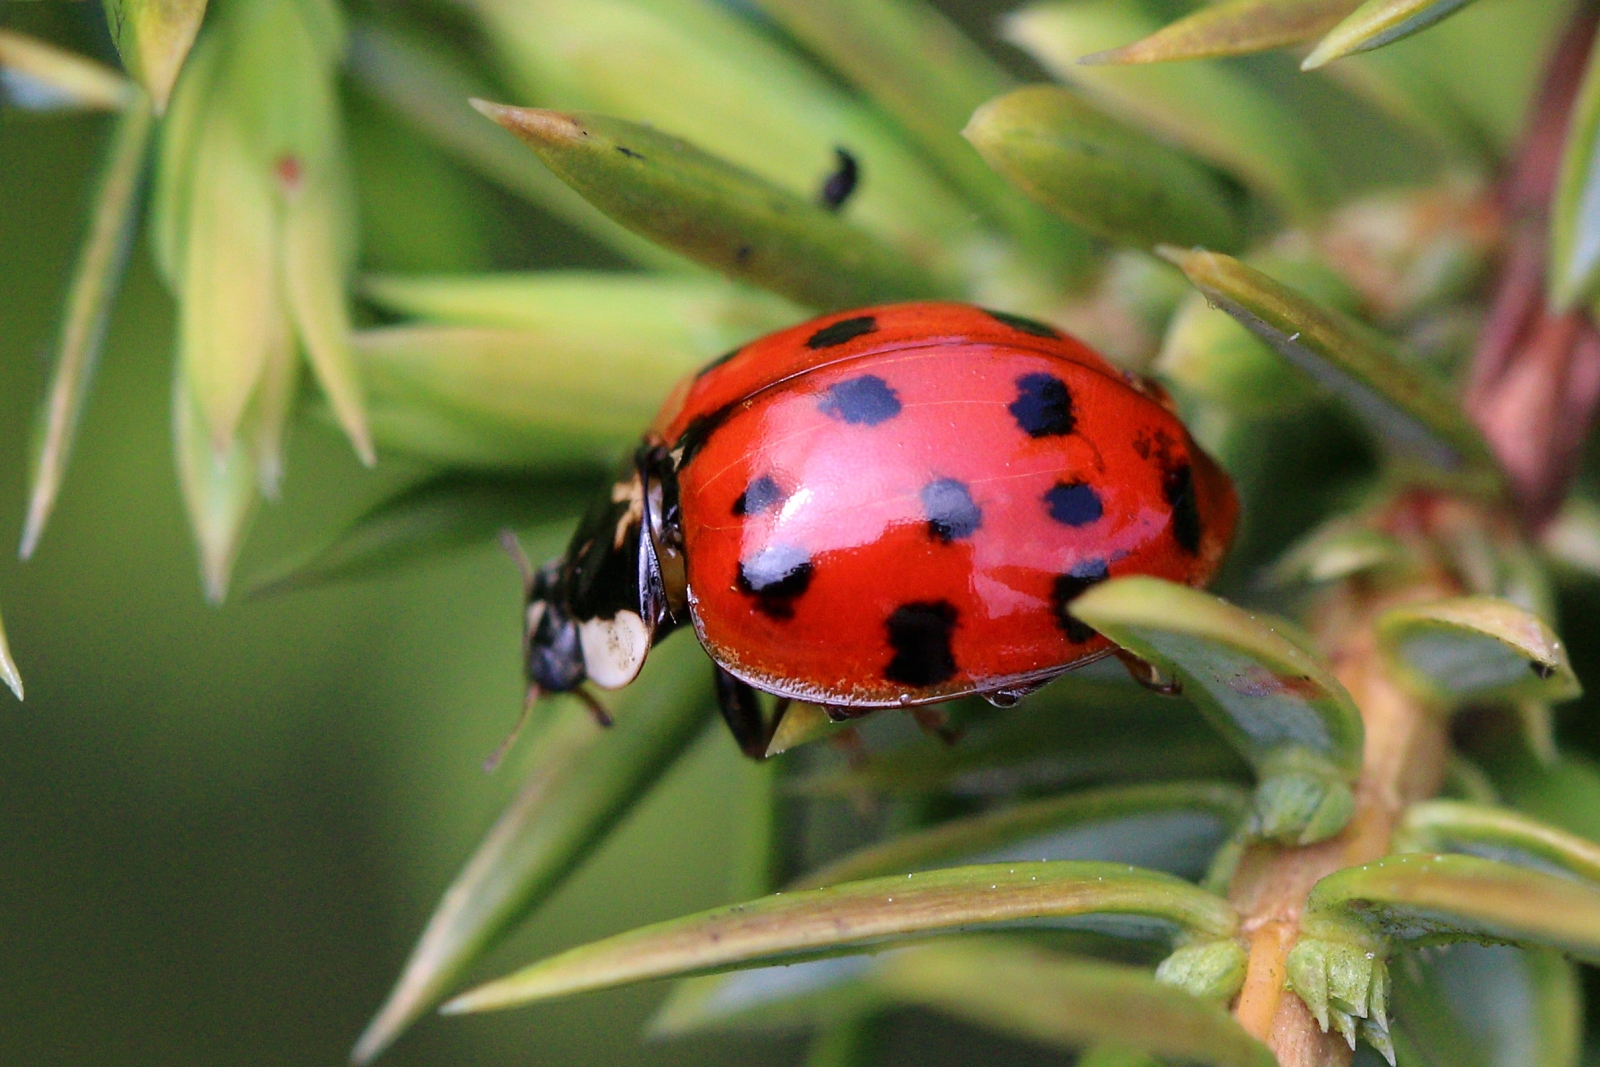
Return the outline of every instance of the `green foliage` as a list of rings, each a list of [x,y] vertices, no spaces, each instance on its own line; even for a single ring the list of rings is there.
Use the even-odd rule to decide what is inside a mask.
[[[442,1000],[448,1013],[483,1011],[662,978],[682,979],[652,1027],[663,1036],[724,1028],[812,1027],[814,1064],[872,1064],[882,1013],[913,1005],[1121,1067],[1164,1061],[1268,1067],[1275,1057],[1230,1010],[1257,950],[1245,882],[1268,856],[1345,855],[1310,891],[1286,971],[1319,1025],[1409,1064],[1573,1064],[1582,1012],[1569,959],[1600,960],[1600,773],[1558,744],[1550,705],[1580,697],[1579,672],[1554,627],[1542,552],[1600,574],[1600,521],[1577,503],[1535,544],[1487,439],[1458,395],[1492,296],[1485,267],[1512,232],[1483,185],[1458,174],[1503,169],[1563,4],[1528,0],[1527,33],[1508,36],[1504,0],[1231,0],[1187,11],[1150,0],[1048,0],[1009,13],[1000,33],[1065,85],[1020,87],[987,46],[920,1],[491,0],[346,11],[332,0],[106,1],[127,76],[28,36],[0,29],[6,94],[43,112],[100,109],[117,113],[65,309],[33,458],[22,555],[34,554],[63,482],[153,162],[149,249],[177,307],[170,403],[177,477],[209,598],[223,599],[254,514],[281,491],[289,430],[302,416],[338,426],[364,464],[410,462],[392,488],[254,583],[269,594],[380,575],[521,529],[553,545],[683,377],[722,353],[817,310],[916,298],[963,298],[1046,319],[1165,379],[1196,433],[1236,467],[1251,536],[1223,579],[1226,598],[1138,576],[1097,584],[1069,609],[1177,695],[1158,696],[1092,666],[1003,711],[966,699],[948,708],[959,745],[912,738],[883,712],[857,729],[808,704],[790,709],[752,781],[734,903],[581,943],[462,993],[457,987],[552,897],[677,762],[711,716],[705,660],[687,633],[662,646],[602,730],[578,700],[540,706],[521,788],[448,889],[354,1056],[367,1063]],[[1595,295],[1594,149],[1600,61],[1588,60],[1547,222],[1512,219],[1548,254],[1547,301],[1577,331]],[[1408,797],[1387,823],[1369,806],[1387,789],[1385,700],[1423,723],[1456,714],[1452,780],[1473,802]],[[1346,200],[1364,182],[1333,132],[1363,131],[1377,181],[1403,176],[1424,188],[1418,200]],[[428,180],[388,182],[390,205],[356,171],[401,168],[398,143],[432,152]],[[361,275],[360,217],[419,272]],[[860,164],[860,187],[841,204],[818,195],[841,158]],[[875,816],[868,841],[829,838],[846,804]],[[1358,495],[1320,506],[1306,455]],[[1347,424],[1377,440],[1384,462],[1375,477],[1338,429]],[[1315,43],[1300,75],[1284,64],[1227,58]],[[1415,948],[1462,941],[1517,946],[1421,957]],[[362,95],[353,152],[340,77]],[[503,232],[526,228],[538,249],[506,255]],[[0,678],[22,688],[0,632]],[[300,404],[303,360],[323,403]],[[406,204],[448,188],[416,222]],[[460,238],[414,233],[435,218]]]

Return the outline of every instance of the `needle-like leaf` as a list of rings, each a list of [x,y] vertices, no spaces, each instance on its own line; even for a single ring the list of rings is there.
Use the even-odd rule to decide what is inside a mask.
[[[106,18],[124,63],[152,96],[157,114],[163,112],[180,71],[197,34],[207,6],[206,0],[105,0]]]
[[[1221,1007],[1153,981],[1144,969],[1060,956],[1016,941],[993,938],[966,938],[908,949],[886,957],[875,967],[871,981],[896,1000],[931,1007],[965,1020],[1052,1045],[1076,1048],[1094,1041],[1107,1041],[1167,1059],[1216,1067],[1272,1067],[1278,1060]]]
[[[1467,5],[1472,0],[1368,0],[1331,29],[1302,64],[1303,69],[1312,70],[1345,56],[1382,47],[1425,29]]]
[[[1238,918],[1224,899],[1170,876],[1117,864],[1082,862],[1001,864],[954,868],[780,894],[646,927],[575,948],[459,996],[444,1007],[447,1012],[483,1011],[657,978],[682,976],[864,950],[897,940],[969,928],[1037,922],[1056,927],[1073,918],[1096,917],[1098,929],[1114,917],[1133,924],[1124,930],[1142,936],[1159,930],[1193,933],[1215,939],[1232,936]]]
[[[1190,14],[1133,43],[1084,57],[1081,62],[1092,64],[1138,64],[1246,54],[1294,45],[1319,37],[1340,22],[1362,0],[1224,0]]]
[[[1416,475],[1448,478],[1480,491],[1497,492],[1502,481],[1483,439],[1457,403],[1426,378],[1395,360],[1371,332],[1230,256],[1201,250],[1164,249],[1161,254],[1180,268],[1211,302],[1222,308],[1296,366],[1341,398],[1397,456],[1419,460],[1427,466]]]
[[[1098,584],[1072,602],[1072,615],[1179,680],[1185,692],[1256,768],[1259,777],[1252,830],[1263,836],[1308,844],[1340,831],[1355,808],[1350,786],[1360,770],[1364,735],[1360,714],[1348,693],[1332,674],[1280,627],[1204,592],[1150,577],[1124,577]]]
[[[744,280],[815,308],[833,309],[893,300],[954,294],[957,287],[910,262],[906,255],[824,209],[669,135],[622,120],[474,102],[483,113],[521,137],[559,175],[603,211],[631,229],[735,279]]]
[[[1015,11],[1001,24],[1004,38],[1025,49],[1054,75],[1094,94],[1118,112],[1234,174],[1291,215],[1312,215],[1327,202],[1333,175],[1325,157],[1300,124],[1264,87],[1213,61],[1134,67],[1081,64],[1081,57],[1138,39],[1159,28],[1137,5],[1121,0],[1046,0]]]
[[[1202,245],[1235,250],[1242,242],[1242,223],[1227,190],[1211,171],[1142,132],[1100,112],[1080,96],[1061,87],[1037,86],[1015,91],[982,105],[962,132],[989,164],[1036,200],[1063,217],[1104,238],[1147,250],[1159,244]]]
[[[145,101],[133,101],[121,112],[101,171],[86,236],[78,258],[66,302],[53,372],[38,417],[31,451],[29,498],[19,554],[24,559],[31,557],[54,506],[72,450],[80,416],[92,382],[110,315],[126,266],[154,119]]]
[[[1211,782],[1179,782],[1106,788],[1029,802],[947,822],[860,849],[803,876],[792,888],[818,887],[893,873],[922,870],[954,862],[989,863],[1016,860],[1095,859],[1129,863],[1182,875],[1201,874],[1207,860],[1247,812],[1248,794],[1235,785]]]
[[[252,585],[250,595],[270,595],[390,572],[459,548],[492,543],[498,531],[564,522],[581,513],[603,483],[598,476],[549,479],[475,472],[448,472],[426,480],[378,503],[351,522],[337,537],[302,560],[279,567]]]
[[[1550,219],[1548,274],[1549,299],[1553,307],[1563,311],[1596,295],[1596,282],[1600,272],[1600,157],[1596,153],[1600,145],[1600,50],[1593,52],[1568,120],[1558,185]]]
[[[116,71],[97,62],[26,35],[0,27],[0,99],[20,107],[37,110],[79,109],[117,111],[129,106],[144,106],[134,85]]]
[[[1411,684],[1432,699],[1450,707],[1472,700],[1521,698],[1557,702],[1575,698],[1582,692],[1562,642],[1542,619],[1508,601],[1494,597],[1459,597],[1444,600],[1399,606],[1384,613],[1375,624],[1381,645]]]
[[[619,699],[611,730],[598,728],[589,709],[574,701],[560,703],[539,731],[527,759],[532,768],[525,783],[440,901],[390,996],[356,1044],[351,1059],[358,1064],[370,1062],[443,995],[452,983],[544,899],[584,860],[612,826],[652,786],[698,734],[713,705],[706,662],[693,642],[675,641],[654,651],[642,677]]]

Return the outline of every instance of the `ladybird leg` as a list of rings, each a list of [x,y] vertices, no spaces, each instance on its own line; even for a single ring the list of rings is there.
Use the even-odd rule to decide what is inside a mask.
[[[719,709],[741,751],[747,756],[754,759],[764,758],[771,739],[771,730],[764,720],[756,691],[747,683],[737,678],[719,665],[714,665],[715,687]]]
[[[540,687],[530,683],[520,713],[511,730],[482,763],[484,773],[493,773],[498,767],[519,736],[529,719],[535,703],[542,694]]]
[[[1142,686],[1158,694],[1165,696],[1175,696],[1182,693],[1182,686],[1178,679],[1164,675],[1153,665],[1122,648],[1117,648],[1114,653],[1123,664],[1132,678]]]
[[[594,694],[584,687],[580,686],[571,690],[572,695],[576,696],[587,708],[598,725],[604,728],[609,728],[613,725],[613,721],[607,710]]]
[[[907,709],[919,727],[926,733],[932,734],[947,744],[955,744],[964,733],[964,729],[952,726],[947,713],[941,705],[923,705]]]
[[[535,580],[535,572],[515,532],[508,527],[499,530],[499,542],[502,548],[511,558],[518,570],[523,582],[525,599],[531,596]]]

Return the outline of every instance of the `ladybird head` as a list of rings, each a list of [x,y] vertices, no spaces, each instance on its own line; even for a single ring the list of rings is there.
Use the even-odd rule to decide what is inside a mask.
[[[572,691],[587,678],[577,621],[572,617],[563,592],[565,560],[557,559],[546,564],[533,574],[528,586],[524,640],[526,673],[531,686],[542,693],[559,693]]]

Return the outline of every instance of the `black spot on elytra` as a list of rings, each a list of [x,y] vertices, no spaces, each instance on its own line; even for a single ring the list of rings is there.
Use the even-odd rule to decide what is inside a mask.
[[[744,265],[748,263],[753,251],[752,246],[745,244],[740,244],[735,251],[735,261],[740,265]]]
[[[920,495],[931,535],[946,543],[972,535],[982,524],[982,512],[973,500],[966,485],[956,479],[942,478],[929,483],[922,489]]]
[[[986,314],[1005,325],[1024,333],[1043,338],[1061,338],[1060,332],[1048,325],[1026,317],[1008,313],[984,309]]]
[[[697,378],[702,377],[719,367],[729,362],[742,351],[742,345],[727,352],[703,366],[696,374]]]
[[[815,350],[841,345],[853,339],[875,331],[878,327],[875,318],[871,316],[858,316],[833,323],[816,331],[805,342],[808,348]]]
[[[1046,373],[1030,373],[1015,380],[1019,396],[1007,408],[1021,429],[1033,438],[1071,434],[1075,426],[1072,396],[1067,386],[1061,379]]]
[[[942,601],[914,602],[897,607],[887,620],[888,641],[895,654],[885,670],[885,677],[891,681],[918,687],[935,685],[948,679],[956,673],[956,665],[951,648],[951,636],[959,613],[950,603]]]
[[[813,573],[813,565],[809,556],[803,549],[793,545],[778,544],[766,547],[749,559],[740,562],[736,582],[740,591],[754,598],[756,608],[773,619],[790,619],[793,615],[793,604],[807,589]]]
[[[1178,545],[1191,554],[1198,553],[1201,537],[1201,523],[1193,480],[1192,469],[1187,463],[1167,471],[1163,478],[1164,495],[1172,510],[1172,533]]]
[[[696,416],[689,422],[672,447],[672,451],[676,456],[676,465],[675,470],[680,472],[685,469],[709,440],[710,436],[727,420],[734,406],[728,405],[713,411]]]
[[[1051,519],[1066,525],[1076,527],[1086,525],[1100,519],[1103,513],[1103,505],[1097,492],[1088,484],[1074,481],[1058,483],[1045,493],[1043,498]]]
[[[819,204],[827,210],[836,212],[840,210],[856,188],[859,176],[859,166],[854,156],[842,147],[835,147],[836,168],[823,183],[819,195]]]
[[[1546,680],[1552,677],[1556,672],[1556,667],[1539,661],[1530,661],[1529,666],[1531,670],[1536,676],[1542,680]]]
[[[732,508],[733,514],[737,516],[754,515],[759,514],[780,502],[784,495],[782,489],[770,476],[762,475],[751,481],[744,491],[735,501]]]
[[[623,145],[617,145],[616,150],[620,153],[629,158],[641,160],[645,158],[642,154]]]
[[[1081,562],[1070,571],[1056,578],[1052,590],[1052,604],[1057,621],[1072,642],[1082,644],[1096,636],[1096,631],[1070,614],[1068,607],[1072,600],[1094,585],[1108,579],[1109,573],[1106,561],[1102,559],[1094,559]]]
[[[829,417],[851,424],[875,425],[893,418],[899,414],[902,406],[896,392],[881,378],[874,375],[864,375],[836,383],[827,390],[819,406],[821,411]]]

